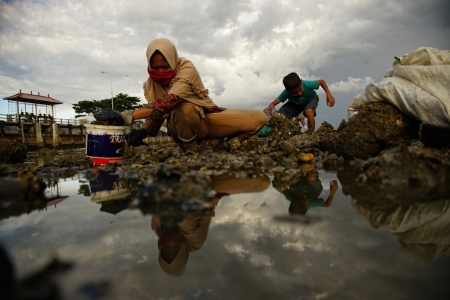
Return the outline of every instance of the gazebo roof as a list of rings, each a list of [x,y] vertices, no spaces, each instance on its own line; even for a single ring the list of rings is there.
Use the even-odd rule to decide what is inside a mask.
[[[19,102],[34,103],[53,106],[54,105],[62,104],[64,103],[60,101],[55,99],[48,96],[44,96],[32,94],[29,94],[20,92],[16,94],[2,99],[6,100],[19,101]]]

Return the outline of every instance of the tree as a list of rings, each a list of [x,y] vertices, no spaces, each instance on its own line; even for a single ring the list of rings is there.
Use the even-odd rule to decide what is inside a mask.
[[[112,100],[110,97],[106,99],[98,100],[82,100],[77,103],[72,105],[72,107],[76,113],[75,117],[81,117],[89,115],[92,115],[99,110],[107,108],[111,108],[111,104]],[[133,110],[139,108],[144,105],[140,104],[140,99],[137,97],[131,97],[126,94],[120,93],[114,97],[114,109],[120,111],[129,110]]]
[[[120,111],[128,110],[133,109],[133,110],[137,108],[143,107],[143,105],[138,103],[140,103],[140,98],[136,97],[131,97],[126,94],[118,93],[114,98],[114,109]],[[110,104],[111,104],[111,99],[108,99]]]

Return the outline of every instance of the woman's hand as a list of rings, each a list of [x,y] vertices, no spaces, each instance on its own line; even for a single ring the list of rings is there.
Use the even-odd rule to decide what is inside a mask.
[[[120,112],[109,108],[105,108],[107,109],[102,109],[94,113],[94,118],[96,119],[97,123],[97,124],[104,125],[115,125],[119,126],[124,125],[124,120],[122,117]]]
[[[126,138],[127,140],[128,145],[136,147],[144,144],[146,144],[141,141],[147,137],[147,133],[146,129],[142,128],[138,130],[136,129],[131,130],[130,133],[128,133]]]

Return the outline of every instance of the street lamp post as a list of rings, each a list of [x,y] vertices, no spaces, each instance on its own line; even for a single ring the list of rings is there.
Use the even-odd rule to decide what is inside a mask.
[[[111,99],[112,101],[111,106],[113,110],[114,108],[114,99],[113,95],[112,80],[112,76],[111,74],[107,72],[101,71],[102,74],[106,74],[110,75],[111,89]]]

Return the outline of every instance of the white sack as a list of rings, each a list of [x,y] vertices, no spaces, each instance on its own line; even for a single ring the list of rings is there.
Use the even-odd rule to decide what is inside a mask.
[[[370,84],[358,95],[353,99],[349,107],[350,110],[356,110],[368,103],[383,101],[389,102],[405,114],[414,118],[426,125],[437,127],[450,129],[450,50],[439,50],[432,48],[420,48],[414,52],[402,56],[399,61],[395,61],[392,68],[387,71],[384,78],[380,83]]]

